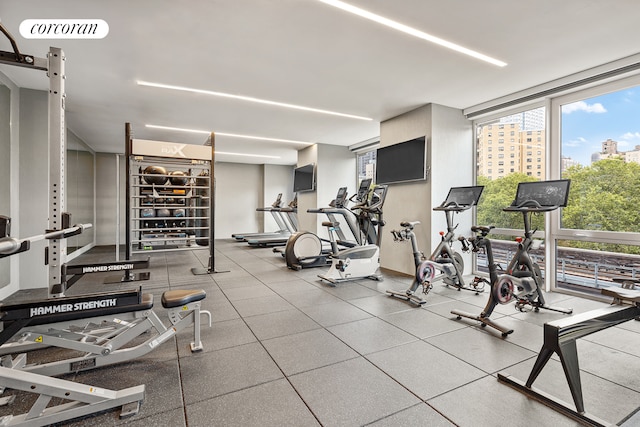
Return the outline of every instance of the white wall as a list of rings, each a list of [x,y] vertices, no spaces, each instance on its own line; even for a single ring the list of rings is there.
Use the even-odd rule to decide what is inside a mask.
[[[340,187],[347,187],[349,197],[356,192],[356,155],[346,147],[330,145],[318,145],[317,189],[316,194],[318,205],[317,207],[326,207],[335,198],[337,191]],[[327,229],[320,224],[324,221],[328,221],[326,215],[308,214],[315,216],[317,224],[317,234],[322,238],[329,238]],[[345,233],[349,236],[348,227],[344,226]],[[341,217],[336,219],[341,222]]]
[[[438,105],[432,103],[432,132],[431,155],[436,161],[432,162],[431,169],[431,206],[435,207],[444,201],[451,187],[469,186],[473,184],[474,173],[473,160],[474,142],[471,122],[464,117],[461,110]],[[431,251],[436,247],[440,240],[438,232],[446,230],[446,218],[444,212],[432,212],[431,241]],[[459,224],[455,235],[471,236],[470,226],[471,227],[473,214],[472,209],[458,214],[454,214],[454,225]],[[470,274],[472,270],[472,253],[462,253],[460,243],[455,243],[453,248],[463,256],[465,267],[465,274]]]
[[[263,228],[263,214],[254,210],[258,207],[262,207],[265,203],[263,193],[263,169],[261,165],[226,163],[216,162],[215,167],[216,190],[215,201],[215,239],[230,238],[233,233],[260,232]]]
[[[301,230],[313,232],[324,238],[328,238],[328,233],[321,223],[327,220],[325,216],[306,212],[310,209],[314,209],[327,206],[335,198],[338,188],[346,186],[352,195],[356,187],[356,164],[355,155],[346,147],[322,144],[316,144],[298,151],[298,158],[297,167],[312,163],[316,163],[316,190],[312,192],[302,192],[298,194],[298,216]]]
[[[293,166],[273,165],[263,165],[264,186],[263,193],[263,206],[269,206],[274,201],[277,194],[282,193],[282,207],[287,206],[294,196],[293,189]],[[277,224],[273,218],[273,215],[267,213],[264,215],[263,230],[269,232],[279,230]]]

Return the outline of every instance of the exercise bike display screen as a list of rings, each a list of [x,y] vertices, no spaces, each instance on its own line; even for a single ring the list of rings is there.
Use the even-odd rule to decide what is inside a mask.
[[[552,181],[530,182],[522,182],[518,184],[516,198],[511,206],[520,206],[529,201],[534,201],[545,207],[566,207],[569,193],[570,180],[550,180]]]
[[[443,206],[447,206],[453,203],[455,203],[460,206],[470,206],[477,205],[483,190],[485,186],[471,186],[467,187],[452,187],[449,192]]]

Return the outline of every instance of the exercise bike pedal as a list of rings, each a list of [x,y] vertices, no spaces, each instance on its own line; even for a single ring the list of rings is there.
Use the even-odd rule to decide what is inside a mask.
[[[433,284],[430,282],[425,282],[423,283],[422,284],[422,293],[426,295],[433,289]]]
[[[394,291],[388,290],[385,292],[391,296],[399,298],[413,303],[419,306],[420,306],[426,303],[426,300],[423,299],[416,295],[403,291]]]

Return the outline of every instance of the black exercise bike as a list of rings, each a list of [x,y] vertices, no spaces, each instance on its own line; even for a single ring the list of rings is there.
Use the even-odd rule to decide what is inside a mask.
[[[570,180],[557,180],[555,181],[529,182],[519,183],[516,198],[510,206],[502,210],[509,212],[522,212],[524,222],[524,238],[518,238],[518,248],[504,271],[498,271],[499,266],[494,259],[490,240],[486,237],[494,227],[473,226],[472,230],[476,235],[467,239],[471,244],[474,252],[484,251],[487,257],[489,273],[489,279],[482,277],[475,277],[473,282],[478,283],[482,282],[490,284],[491,290],[487,304],[479,316],[456,310],[450,312],[456,315],[458,320],[463,317],[473,319],[481,322],[481,326],[490,326],[501,332],[504,338],[514,330],[506,328],[492,321],[489,317],[498,304],[506,304],[515,299],[515,307],[520,311],[546,309],[570,315],[574,310],[563,308],[547,306],[542,290],[544,282],[540,267],[531,257],[530,252],[534,243],[533,236],[536,230],[531,231],[531,216],[535,213],[545,213],[566,206]]]
[[[455,187],[451,188],[445,201],[432,210],[437,211],[442,211],[446,214],[447,232],[440,231],[441,241],[427,260],[418,248],[416,236],[413,230],[420,221],[404,222],[400,224],[404,229],[399,231],[392,231],[395,241],[401,241],[410,240],[416,269],[414,280],[410,288],[405,291],[386,290],[392,296],[407,300],[420,306],[427,302],[415,292],[421,287],[424,295],[428,294],[432,288],[434,282],[441,280],[447,285],[459,290],[463,289],[472,291],[477,294],[484,291],[484,282],[474,282],[467,285],[463,279],[464,263],[462,256],[453,249],[457,225],[453,226],[453,214],[465,211],[477,204],[483,190],[484,186],[474,186],[470,187]],[[468,252],[469,248],[465,237],[460,236],[456,239],[461,243],[463,252]],[[437,272],[442,273],[436,277]]]

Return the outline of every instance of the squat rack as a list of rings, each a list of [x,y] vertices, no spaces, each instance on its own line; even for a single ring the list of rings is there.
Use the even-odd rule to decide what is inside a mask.
[[[66,208],[65,187],[65,156],[66,152],[65,123],[65,59],[64,52],[59,48],[51,47],[45,59],[21,53],[14,39],[7,29],[0,22],[0,31],[10,40],[13,52],[0,51],[0,63],[32,69],[46,72],[49,79],[48,107],[49,111],[48,129],[49,171],[48,192],[49,196],[48,231],[57,231],[69,226],[69,224],[63,224],[63,214]],[[64,291],[62,284],[62,267],[66,260],[67,244],[65,240],[51,239],[45,251],[45,262],[48,266],[48,291],[49,297],[63,296]]]
[[[2,425],[24,425],[43,426],[122,406],[121,416],[137,414],[140,403],[144,398],[145,385],[115,391],[32,373],[23,372],[11,367],[0,366],[0,389],[9,388],[35,394],[39,397],[27,413],[3,417]],[[10,32],[0,22],[0,30],[10,42],[14,52],[0,51],[0,64],[22,67],[46,72],[49,80],[48,108],[49,112],[48,127],[49,173],[48,191],[49,197],[48,234],[68,228],[69,215],[65,213],[65,156],[66,152],[65,101],[65,84],[64,53],[61,48],[50,47],[46,58],[22,54]],[[66,259],[67,245],[62,232],[60,238],[54,233],[55,237],[49,240],[49,244],[45,249],[45,263],[48,267],[48,297],[65,296],[62,270]],[[9,396],[0,399],[1,406],[13,403],[13,398]],[[69,403],[50,406],[53,397],[59,398]]]

